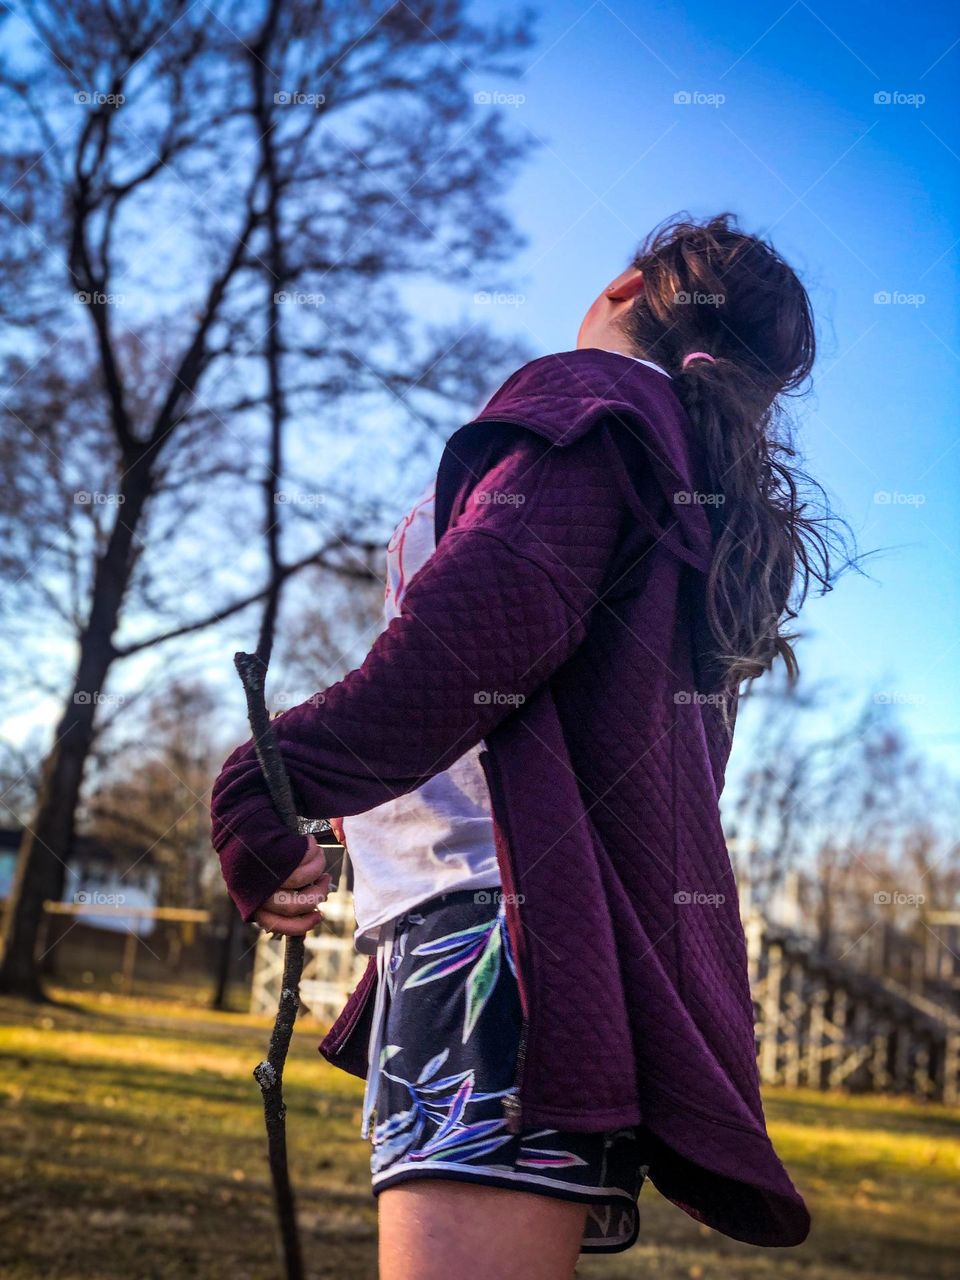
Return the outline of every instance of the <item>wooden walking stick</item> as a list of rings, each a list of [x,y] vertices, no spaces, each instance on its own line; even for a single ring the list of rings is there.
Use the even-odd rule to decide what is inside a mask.
[[[298,818],[291,789],[265,702],[265,682],[270,660],[282,586],[292,570],[281,563],[280,542],[282,504],[278,507],[276,487],[282,474],[282,437],[285,409],[281,366],[282,350],[279,299],[287,276],[280,230],[274,144],[264,77],[265,51],[277,10],[274,4],[256,46],[249,48],[261,121],[260,142],[267,155],[263,167],[269,183],[268,235],[269,241],[269,268],[267,276],[265,350],[270,419],[269,460],[263,480],[265,538],[270,570],[269,585],[255,654],[237,653],[233,659],[245,691],[248,715],[258,758],[273,805],[288,828],[299,835],[333,832],[327,820],[306,821]],[[285,1108],[282,1092],[282,1074],[300,1002],[299,990],[305,955],[305,939],[291,936],[286,939],[280,1000],[266,1059],[253,1071],[263,1097],[269,1160],[287,1280],[302,1280],[303,1266],[286,1150]],[[333,891],[338,885],[341,862],[331,849],[325,857]]]
[[[303,1263],[287,1155],[285,1119],[286,1110],[282,1092],[283,1071],[300,1002],[299,988],[305,957],[305,945],[303,936],[291,936],[286,939],[280,1000],[266,1058],[252,1072],[261,1089],[268,1145],[268,1156],[287,1280],[303,1280]],[[296,815],[294,799],[265,701],[265,681],[270,652],[261,653],[262,643],[254,654],[236,653],[234,661],[245,692],[248,715],[258,758],[273,805],[289,829],[299,834],[320,834],[333,831],[327,820],[303,820]],[[340,869],[339,859],[330,867],[331,858],[328,853],[327,861],[331,879],[331,890],[336,888]]]

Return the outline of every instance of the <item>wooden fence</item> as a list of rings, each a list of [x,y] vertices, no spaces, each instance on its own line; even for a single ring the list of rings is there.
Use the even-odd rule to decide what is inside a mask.
[[[865,972],[849,961],[820,955],[809,939],[769,923],[757,913],[746,920],[749,973],[757,1016],[758,1058],[762,1082],[771,1084],[903,1093],[956,1105],[960,1102],[960,1019],[945,1002],[935,1001],[891,978]]]

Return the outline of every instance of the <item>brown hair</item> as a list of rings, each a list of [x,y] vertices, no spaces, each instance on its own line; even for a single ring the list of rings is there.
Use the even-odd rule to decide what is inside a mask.
[[[784,633],[782,622],[796,617],[813,581],[827,592],[835,579],[830,551],[845,550],[844,522],[832,518],[823,490],[798,468],[782,396],[802,391],[815,361],[816,344],[811,300],[796,274],[766,241],[738,230],[734,214],[724,213],[699,222],[684,214],[660,224],[639,247],[632,264],[643,272],[644,286],[620,324],[639,355],[658,362],[674,377],[673,387],[704,449],[710,493],[706,508],[714,533],[714,557],[706,589],[707,617],[722,685],[732,690],[769,669],[777,656],[783,657],[791,685],[800,671],[792,644],[797,635]],[[697,359],[682,367],[684,356],[694,351],[708,352],[716,362]]]

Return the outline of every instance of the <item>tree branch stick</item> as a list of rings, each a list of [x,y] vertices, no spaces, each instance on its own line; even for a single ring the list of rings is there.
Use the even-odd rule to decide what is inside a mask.
[[[286,1110],[282,1092],[283,1071],[300,1002],[299,987],[305,956],[304,938],[291,936],[286,939],[280,1000],[266,1058],[252,1072],[261,1090],[268,1144],[268,1154],[287,1280],[303,1280],[303,1264],[287,1155],[285,1119]],[[234,662],[243,685],[258,759],[274,806],[290,830],[299,831],[292,792],[266,706],[264,689],[267,666],[258,652],[254,654],[236,653]]]

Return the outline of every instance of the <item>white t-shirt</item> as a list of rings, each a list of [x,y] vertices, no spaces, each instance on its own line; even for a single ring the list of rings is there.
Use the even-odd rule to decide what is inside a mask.
[[[354,874],[355,940],[360,950],[372,950],[382,924],[441,893],[471,888],[492,888],[501,884],[495,849],[489,792],[479,760],[482,741],[464,753],[449,769],[435,775],[416,790],[357,815],[343,817],[343,831]],[[387,546],[384,623],[398,615],[406,585],[435,550],[434,505],[436,482],[432,480],[397,526]],[[650,361],[639,360],[669,377],[664,369]]]
[[[357,921],[356,940],[363,950],[363,934],[373,942],[381,924],[441,893],[470,888],[493,888],[501,883],[495,850],[489,792],[479,759],[482,742],[466,751],[450,768],[433,776],[419,788],[361,814],[343,817],[344,836],[354,873],[354,904]],[[397,526],[387,546],[384,621],[398,615],[406,585],[435,549],[434,514],[435,483],[433,479]]]

